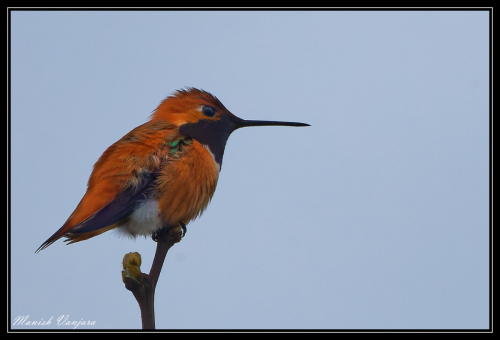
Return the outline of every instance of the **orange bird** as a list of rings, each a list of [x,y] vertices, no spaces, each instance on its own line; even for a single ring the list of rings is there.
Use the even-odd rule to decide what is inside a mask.
[[[205,91],[192,88],[177,91],[161,102],[151,116],[148,122],[134,129],[108,148],[97,161],[90,176],[86,193],[74,211],[62,227],[51,236],[38,248],[37,252],[47,247],[63,236],[70,243],[82,241],[116,228],[132,236],[143,235],[153,235],[161,229],[180,225],[185,232],[186,225],[204,211],[212,197],[216,188],[226,142],[232,132],[240,127],[273,125],[278,126],[309,126],[308,124],[291,122],[244,120],[230,113],[216,97]]]

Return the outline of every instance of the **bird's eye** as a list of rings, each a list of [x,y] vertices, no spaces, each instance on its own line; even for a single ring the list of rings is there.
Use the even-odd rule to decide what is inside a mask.
[[[202,113],[207,116],[209,117],[213,117],[216,113],[216,111],[213,107],[205,105],[202,108]]]

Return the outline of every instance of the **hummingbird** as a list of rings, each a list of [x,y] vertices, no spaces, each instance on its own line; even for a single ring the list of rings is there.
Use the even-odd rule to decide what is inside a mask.
[[[181,226],[185,235],[187,223],[200,215],[207,207],[215,191],[221,168],[225,145],[231,133],[239,128],[257,126],[309,126],[309,124],[295,122],[244,120],[231,113],[215,96],[203,90],[189,87],[176,91],[161,102],[151,115],[149,121],[137,127],[105,150],[94,166],[88,182],[86,193],[62,227],[46,240],[35,252],[41,251],[62,237],[70,244],[91,238],[116,228],[124,233],[133,237],[141,235],[154,236],[160,229]]]

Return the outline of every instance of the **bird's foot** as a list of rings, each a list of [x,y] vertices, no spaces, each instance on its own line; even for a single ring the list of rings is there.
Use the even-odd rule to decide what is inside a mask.
[[[154,242],[158,242],[158,240],[162,233],[167,232],[166,228],[165,228],[163,229],[162,229],[152,233],[151,236],[151,237]],[[182,234],[181,237],[182,239],[185,235],[187,231],[187,227],[186,226],[183,222],[179,222],[179,224],[182,230]],[[170,229],[171,228],[167,229],[170,230]]]

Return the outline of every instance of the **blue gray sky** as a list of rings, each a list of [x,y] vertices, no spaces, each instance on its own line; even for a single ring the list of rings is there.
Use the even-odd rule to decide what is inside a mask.
[[[11,16],[11,216],[10,237],[11,327],[26,329],[69,329],[56,321],[63,315],[67,321],[95,322],[76,329],[136,329],[141,327],[139,305],[121,281],[121,261],[125,253],[136,251],[143,255],[142,271],[149,272],[156,245],[149,239],[126,239],[114,231],[67,247],[61,240],[36,255],[35,250],[65,222],[83,196],[93,164],[107,147],[143,122],[165,97],[184,86],[201,88],[217,96],[229,110],[242,118],[299,121],[311,124],[308,128],[270,127],[238,129],[228,140],[216,194],[204,215],[188,225],[187,236],[169,251],[156,291],[156,328],[177,329],[483,329],[489,326],[489,15],[488,11],[12,11]],[[50,325],[13,325],[14,318],[28,315],[28,321],[52,320]]]

